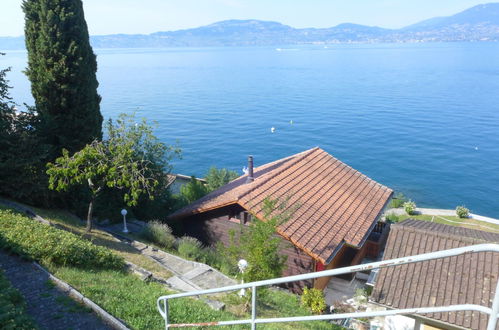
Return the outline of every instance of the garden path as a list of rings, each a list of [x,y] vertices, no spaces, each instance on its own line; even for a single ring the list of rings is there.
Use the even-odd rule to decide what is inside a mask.
[[[167,270],[175,275],[165,281],[173,288],[180,291],[194,291],[232,285],[236,284],[235,280],[223,274],[217,270],[205,264],[184,259],[127,237],[121,234],[122,225],[118,224],[100,228],[106,231],[122,241],[126,241],[135,248],[142,254],[154,260]],[[131,222],[128,227],[132,231],[139,231],[138,225]]]
[[[95,314],[89,309],[75,302],[59,288],[51,284],[49,280],[48,274],[43,271],[30,262],[25,261],[16,256],[10,255],[0,250],[0,268],[4,270],[5,277],[11,282],[12,286],[20,292],[27,304],[27,312],[34,320],[40,329],[52,329],[56,330],[61,329],[111,329]]]

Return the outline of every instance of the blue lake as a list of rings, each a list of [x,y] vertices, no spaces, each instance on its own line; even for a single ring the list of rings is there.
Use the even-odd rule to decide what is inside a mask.
[[[202,176],[210,166],[226,167],[240,172],[248,154],[254,155],[256,165],[264,163],[318,146],[379,182],[405,194],[424,207],[454,208],[463,203],[475,213],[499,218],[499,43],[437,43],[431,44],[359,45],[281,47],[154,49],[97,49],[102,113],[107,119],[120,113],[137,111],[139,115],[158,122],[157,134],[166,144],[178,141],[183,150],[183,159],[175,162],[174,172]],[[28,81],[21,72],[26,66],[26,52],[11,52],[0,58],[0,68],[13,66],[8,78],[13,86],[12,95],[18,103],[32,103]]]

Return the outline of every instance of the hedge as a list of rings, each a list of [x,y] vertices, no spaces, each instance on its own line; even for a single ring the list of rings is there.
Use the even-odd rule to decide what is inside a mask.
[[[69,265],[79,267],[90,267],[120,269],[124,267],[124,262],[123,258],[114,254],[106,248],[95,246],[90,242],[72,233],[42,224],[13,211],[0,209],[0,248],[7,250],[29,259],[40,261],[44,261],[60,265]]]

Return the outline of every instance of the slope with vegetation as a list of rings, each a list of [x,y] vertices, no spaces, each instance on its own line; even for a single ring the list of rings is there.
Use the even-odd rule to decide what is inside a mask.
[[[91,237],[86,234],[82,225],[70,224],[66,214],[52,211],[45,211],[44,215],[52,222],[66,225],[70,228],[77,228],[82,235],[68,233],[55,228],[40,224],[18,213],[3,208],[0,212],[0,233],[2,237],[12,230],[12,223],[17,222],[37,228],[37,234],[30,237],[34,247],[24,244],[24,236],[10,235],[8,240],[3,240],[2,247],[36,260],[46,267],[58,277],[67,282],[113,315],[123,320],[134,329],[158,329],[165,326],[156,309],[156,298],[162,295],[174,293],[158,283],[143,281],[123,268],[118,267],[120,258],[108,249],[94,246],[95,251],[105,251],[105,255],[115,261],[110,263],[91,262],[82,254],[72,257],[75,248],[88,245],[87,238],[95,242],[95,236]],[[176,299],[171,302],[171,322],[200,322],[235,319],[242,317],[249,317],[246,300],[239,298],[235,293],[216,298],[228,303],[226,311],[215,311],[201,301],[190,299]],[[298,297],[285,292],[276,291],[263,296],[258,307],[258,315],[267,317],[312,315],[308,309],[301,306]],[[66,249],[57,252],[58,259],[51,258],[50,253],[43,248],[43,239],[48,235],[59,235],[61,241],[66,241]],[[308,322],[304,323],[268,325],[267,329],[297,328],[302,329],[330,329],[334,327],[326,322]],[[50,234],[42,233],[45,229]]]

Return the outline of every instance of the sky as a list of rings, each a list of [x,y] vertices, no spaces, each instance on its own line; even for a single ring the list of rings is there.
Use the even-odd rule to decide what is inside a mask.
[[[166,31],[197,27],[228,19],[255,19],[276,21],[298,28],[310,27],[323,28],[347,22],[389,28],[400,28],[431,17],[452,15],[475,5],[490,2],[486,0],[83,0],[85,14],[90,34],[95,35],[123,33],[129,34],[140,33],[145,34],[161,31]],[[24,17],[21,8],[22,0],[0,0],[0,36],[18,36],[23,34]]]

